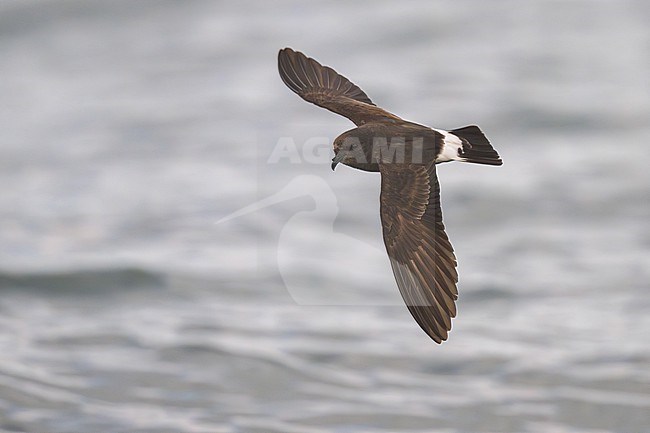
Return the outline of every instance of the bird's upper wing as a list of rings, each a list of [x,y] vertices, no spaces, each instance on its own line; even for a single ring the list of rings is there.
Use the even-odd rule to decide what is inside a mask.
[[[452,247],[445,232],[440,208],[439,187],[435,169],[435,163],[425,164],[380,164],[381,179],[381,217],[384,241],[400,292],[411,314],[426,333],[438,344],[447,339],[451,325],[451,320],[456,314],[457,284],[456,259]]]
[[[290,89],[307,101],[346,117],[359,126],[372,121],[380,121],[401,120],[400,118],[376,106],[360,88],[331,68],[322,65],[315,60],[306,56],[302,53],[287,47],[279,51],[278,60],[278,66],[281,79]]]

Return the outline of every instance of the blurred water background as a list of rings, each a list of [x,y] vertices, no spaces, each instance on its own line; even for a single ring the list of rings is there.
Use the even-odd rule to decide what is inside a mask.
[[[650,431],[650,169],[650,3],[643,1],[374,1],[370,2],[74,1],[3,0],[0,11],[0,432],[243,432],[250,433],[483,432],[636,433]],[[305,52],[357,82],[376,103],[409,120],[448,129],[474,123],[480,125],[505,160],[502,168],[454,164],[439,166],[445,222],[460,262],[459,313],[449,340],[440,347],[427,338],[403,307],[381,245],[378,207],[379,177],[340,166],[333,174],[323,147],[305,147],[309,138],[321,143],[352,127],[348,121],[302,101],[282,84],[276,70],[276,52],[285,45]],[[278,203],[216,225],[218,219],[269,196]],[[269,159],[280,142],[286,152],[282,158]]]

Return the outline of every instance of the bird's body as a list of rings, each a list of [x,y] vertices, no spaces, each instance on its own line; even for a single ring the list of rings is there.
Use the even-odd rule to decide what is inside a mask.
[[[398,286],[408,309],[421,327],[433,340],[439,343],[447,339],[452,319],[456,314],[457,284],[456,258],[443,226],[435,164],[443,162],[456,161],[495,165],[502,165],[501,159],[478,127],[470,126],[449,131],[435,129],[409,122],[376,106],[361,89],[333,70],[298,52],[285,48],[279,52],[278,65],[281,78],[290,89],[306,100],[350,119],[357,127],[341,134],[333,143],[335,155],[332,168],[339,163],[362,170],[381,173],[380,210],[384,240]]]

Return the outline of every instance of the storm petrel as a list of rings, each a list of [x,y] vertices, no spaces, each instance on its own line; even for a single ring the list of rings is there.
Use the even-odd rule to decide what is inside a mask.
[[[357,127],[341,134],[333,142],[334,154],[332,169],[339,163],[364,171],[379,172],[381,177],[380,213],[385,245],[399,290],[410,312],[422,329],[437,343],[446,340],[451,329],[451,319],[456,316],[457,282],[456,259],[442,220],[436,164],[451,161],[457,161],[502,166],[501,159],[481,130],[473,125],[448,131],[424,126],[407,121],[375,105],[364,91],[334,70],[290,48],[285,48],[279,51],[278,64],[281,79],[294,92],[307,101],[350,119]]]

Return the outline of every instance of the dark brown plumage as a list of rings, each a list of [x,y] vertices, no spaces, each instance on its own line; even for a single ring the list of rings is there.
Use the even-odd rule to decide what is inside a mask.
[[[376,106],[362,90],[340,74],[297,51],[286,48],[279,51],[278,65],[281,78],[290,89],[307,101],[350,119],[358,127],[340,134],[333,143],[335,154],[332,169],[339,163],[363,170],[381,173],[380,211],[385,245],[400,292],[410,312],[422,329],[437,343],[446,340],[451,329],[451,319],[456,316],[457,282],[456,259],[442,221],[436,164],[453,160],[500,166],[502,160],[478,127],[470,126],[450,131],[439,130],[409,122]]]

